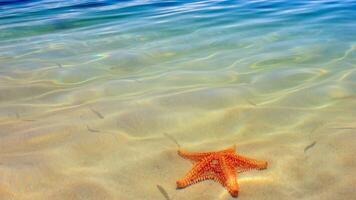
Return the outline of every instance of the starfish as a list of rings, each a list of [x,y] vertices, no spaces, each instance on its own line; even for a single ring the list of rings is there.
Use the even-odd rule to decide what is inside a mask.
[[[210,179],[218,182],[226,188],[232,197],[238,197],[239,187],[237,180],[237,173],[243,172],[252,169],[257,169],[261,170],[267,168],[267,161],[260,161],[253,159],[249,158],[236,154],[236,145],[227,149],[219,151],[213,152],[202,152],[196,153],[190,152],[180,149],[178,150],[178,154],[182,157],[189,160],[193,161],[194,165],[190,171],[186,174],[184,178],[177,180],[176,184],[178,189],[187,187],[198,182]]]

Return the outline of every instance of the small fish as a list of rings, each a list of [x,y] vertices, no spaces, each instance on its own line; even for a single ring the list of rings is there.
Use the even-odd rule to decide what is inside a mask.
[[[304,153],[305,153],[311,148],[315,146],[316,142],[315,140],[314,142],[313,142],[304,148]]]
[[[88,125],[86,126],[88,131],[93,132],[100,132],[100,130],[91,129]]]
[[[104,116],[99,112],[91,108],[90,109],[91,111],[99,117],[99,118],[104,119]]]
[[[21,119],[20,115],[17,111],[15,114],[16,115],[16,119],[18,119],[22,121],[27,121],[32,122],[37,120],[31,119]]]
[[[356,129],[356,127],[334,127],[331,129],[336,129],[345,130],[349,130]]]
[[[347,96],[339,98],[337,99],[352,99],[356,97],[356,95],[350,95],[348,96]]]
[[[247,99],[245,100],[251,105],[256,106],[258,105],[253,102]]]
[[[181,147],[177,140],[172,136],[166,133],[164,133],[165,136],[172,141],[180,148]]]
[[[22,121],[27,121],[32,122],[37,120],[31,119],[22,119]]]
[[[171,200],[168,194],[165,189],[161,186],[160,185],[156,185],[158,190],[159,190],[161,194],[165,197],[166,200]]]

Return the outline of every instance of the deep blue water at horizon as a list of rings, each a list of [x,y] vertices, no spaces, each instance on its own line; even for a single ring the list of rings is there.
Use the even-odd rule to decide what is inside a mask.
[[[121,30],[117,30],[116,35],[128,31],[134,31],[158,29],[168,35],[187,33],[203,28],[216,27],[231,29],[233,27],[236,32],[252,28],[257,29],[262,28],[267,31],[284,28],[304,26],[308,29],[319,29],[333,32],[329,34],[339,34],[346,39],[354,39],[356,2],[351,0],[337,1],[333,0],[323,1],[312,1],[304,0],[288,1],[284,0],[270,1],[250,1],[246,0],[238,1],[229,0],[219,1],[139,1],[132,1],[128,0],[122,1],[84,1],[80,0],[64,1],[46,0],[28,1],[8,1],[0,2],[0,20],[1,40],[37,36],[48,34],[64,33],[79,30],[95,28],[106,26],[123,26]]]

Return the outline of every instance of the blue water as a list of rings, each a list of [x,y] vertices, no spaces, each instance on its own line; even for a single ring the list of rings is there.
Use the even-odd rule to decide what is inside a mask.
[[[0,199],[163,199],[155,185],[161,185],[173,199],[226,199],[230,198],[219,184],[205,184],[177,191],[174,183],[190,166],[176,155],[176,142],[186,149],[217,150],[236,144],[238,151],[269,162],[269,168],[259,174],[239,177],[242,199],[350,199],[355,198],[353,174],[354,169],[356,100],[356,0],[243,0],[239,1],[227,0],[186,1],[140,0],[95,1],[81,0],[6,0],[0,2]]]
[[[47,34],[59,34],[63,37],[74,32],[87,31],[95,29],[94,35],[107,36],[116,34],[135,33],[144,35],[152,39],[188,35],[198,30],[206,33],[208,28],[213,36],[207,33],[200,36],[216,41],[219,45],[226,41],[216,40],[226,34],[250,34],[254,35],[265,34],[275,31],[291,30],[287,33],[298,34],[312,38],[314,31],[321,31],[324,36],[341,39],[345,41],[353,41],[355,37],[355,13],[356,5],[355,1],[302,1],[298,0],[293,2],[287,1],[65,1],[1,1],[1,40],[7,40],[43,36]],[[225,38],[229,40],[238,38]]]

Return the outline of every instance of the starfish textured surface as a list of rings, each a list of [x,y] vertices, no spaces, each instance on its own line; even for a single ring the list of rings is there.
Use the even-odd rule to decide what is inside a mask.
[[[245,171],[252,169],[257,169],[261,170],[267,168],[267,161],[260,161],[253,159],[249,158],[236,154],[236,147],[234,146],[232,147],[221,151],[211,152],[200,152],[198,153],[190,152],[180,149],[178,150],[178,154],[182,157],[190,160],[194,162],[194,165],[190,171],[186,174],[184,178],[177,180],[177,188],[184,188],[188,186],[201,181],[210,179],[220,183],[224,186],[233,197],[238,197],[239,187],[237,180],[237,173]]]

